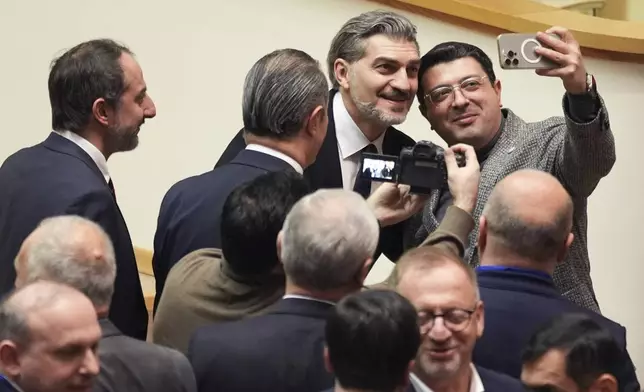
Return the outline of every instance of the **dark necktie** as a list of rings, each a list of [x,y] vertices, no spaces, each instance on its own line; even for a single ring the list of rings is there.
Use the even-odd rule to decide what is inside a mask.
[[[111,177],[108,182],[108,185],[113,196],[116,201],[116,196],[114,187]]]
[[[371,192],[371,180],[361,178],[362,167],[359,167],[354,184],[353,190],[358,193],[362,195],[365,199],[368,198]],[[374,154],[378,152],[376,146],[372,144],[369,144],[361,150],[361,153],[374,153]]]

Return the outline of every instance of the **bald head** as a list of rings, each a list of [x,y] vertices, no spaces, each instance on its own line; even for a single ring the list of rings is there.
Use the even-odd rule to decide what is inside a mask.
[[[481,224],[481,245],[495,251],[503,249],[523,258],[538,262],[554,260],[565,254],[572,224],[573,204],[570,196],[558,180],[550,174],[535,170],[520,170],[509,175],[497,184],[486,204]],[[481,253],[486,251],[482,248]]]
[[[108,307],[111,300],[116,272],[115,256],[112,244],[109,238],[102,228],[92,221],[76,216],[59,216],[44,220],[25,240],[15,261],[16,273],[16,288],[40,280],[48,280],[68,285],[84,293],[94,304],[98,308]]]

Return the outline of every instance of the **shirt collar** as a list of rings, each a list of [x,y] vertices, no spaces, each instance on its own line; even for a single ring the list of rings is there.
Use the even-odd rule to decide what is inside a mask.
[[[250,144],[246,146],[246,150],[251,150],[263,153],[274,157],[280,159],[284,161],[293,167],[298,173],[303,174],[303,169],[301,165],[297,161],[285,154],[269,147],[257,144]]]
[[[299,295],[295,294],[287,294],[283,296],[283,299],[287,299],[291,298],[296,299],[308,300],[320,302],[332,305],[335,305],[335,303],[331,301],[323,300],[315,298],[308,296]]]
[[[370,144],[374,144],[379,152],[377,153],[382,153],[382,147],[383,141],[386,131],[375,140],[370,142],[354,121],[347,110],[343,100],[342,96],[338,91],[333,98],[333,107],[334,121],[339,148],[341,155],[341,159],[345,159],[357,153]]]
[[[469,364],[472,371],[472,376],[471,378],[469,392],[485,392],[484,386],[476,368],[473,364]],[[412,384],[417,392],[434,392],[430,388],[413,373],[410,373],[410,380]]]
[[[106,183],[109,183],[110,179],[107,163],[106,159],[102,152],[95,146],[87,140],[81,136],[71,131],[66,130],[64,131],[52,131],[55,133],[69,140],[75,144],[88,154],[95,163],[104,177]]]

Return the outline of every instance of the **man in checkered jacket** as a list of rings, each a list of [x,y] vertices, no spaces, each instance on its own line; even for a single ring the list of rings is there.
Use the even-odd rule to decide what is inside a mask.
[[[494,73],[491,60],[481,49],[465,43],[451,42],[439,44],[423,56],[419,73],[418,97],[421,111],[438,135],[449,145],[464,143],[474,146],[481,166],[481,178],[477,202],[473,214],[476,225],[470,236],[464,259],[473,266],[478,266],[478,251],[476,247],[479,219],[485,203],[494,186],[509,173],[525,168],[538,169],[552,174],[562,183],[574,200],[573,242],[565,261],[555,270],[554,281],[562,295],[576,304],[600,312],[592,285],[587,244],[587,199],[602,178],[609,173],[616,159],[614,140],[604,102],[597,92],[594,78],[586,72],[578,43],[567,29],[554,27],[543,33],[538,33],[537,38],[543,45],[534,51],[557,64],[556,68],[536,70],[538,75],[561,78],[566,91],[562,102],[564,116],[549,118],[540,122],[527,123],[507,108],[501,109],[501,86]],[[407,248],[418,245],[437,227],[451,201],[450,192],[436,190],[431,196],[423,212],[410,222],[406,243]],[[556,34],[560,39],[552,37],[551,33]]]

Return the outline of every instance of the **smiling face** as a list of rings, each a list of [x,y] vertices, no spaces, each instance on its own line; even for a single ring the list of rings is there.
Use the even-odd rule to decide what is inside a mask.
[[[365,41],[365,52],[362,58],[350,64],[342,59],[337,59],[335,65],[336,77],[341,88],[348,92],[355,110],[360,117],[384,127],[404,122],[411,106],[419,84],[417,78],[420,61],[417,45],[413,42],[396,39],[381,34],[372,36]]]
[[[461,143],[472,145],[476,149],[482,148],[492,140],[500,127],[502,114],[500,109],[501,105],[501,85],[499,81],[491,82],[478,61],[471,57],[464,57],[453,61],[437,64],[425,72],[421,81],[425,93],[424,104],[420,107],[422,115],[427,118],[438,135],[450,145]]]

